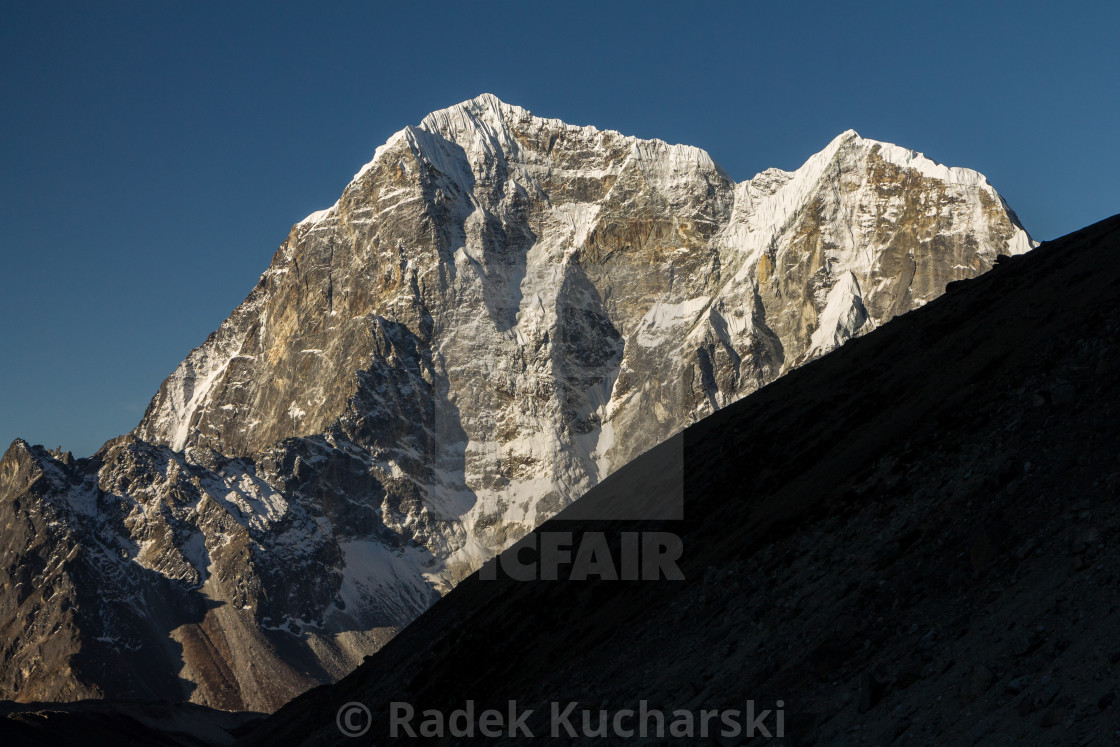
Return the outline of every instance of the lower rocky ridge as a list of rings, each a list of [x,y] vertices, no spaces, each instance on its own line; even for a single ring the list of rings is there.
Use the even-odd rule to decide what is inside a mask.
[[[449,713],[471,699],[476,710],[534,709],[525,725],[537,736],[550,734],[550,702],[575,702],[593,717],[629,709],[740,709],[751,698],[764,710],[782,700],[786,744],[1106,744],[1120,728],[1116,684],[1120,549],[1108,539],[1120,529],[1120,348],[1120,217],[1116,217],[1001,263],[985,277],[955,285],[947,295],[804,367],[714,415],[618,471],[580,501],[587,502],[671,459],[684,446],[685,521],[672,523],[549,521],[539,531],[604,531],[617,553],[621,531],[670,530],[683,538],[682,582],[465,580],[352,674],[332,686],[311,690],[272,716],[249,736],[253,744],[331,744],[341,740],[335,716],[346,703],[362,702],[373,716],[365,739],[386,740],[392,701],[413,704],[417,729],[424,708]],[[579,734],[562,742],[602,741]],[[725,745],[742,741],[712,733]]]
[[[348,494],[375,494],[363,453],[320,438],[290,439],[253,461],[227,458],[197,447],[180,452],[125,436],[108,443],[95,457],[79,460],[16,441],[0,461],[0,525],[7,527],[1,557],[0,618],[7,622],[0,634],[8,642],[0,686],[23,701],[122,698],[189,700],[231,710],[269,710],[312,685],[344,675],[364,653],[376,649],[431,602],[437,592],[422,584],[422,569],[432,556],[384,527],[369,508],[346,499]]]

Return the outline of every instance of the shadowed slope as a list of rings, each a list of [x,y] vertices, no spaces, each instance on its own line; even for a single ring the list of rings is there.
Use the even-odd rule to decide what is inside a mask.
[[[15,703],[0,700],[0,740],[7,747],[40,746],[49,744],[112,745],[144,745],[148,747],[194,747],[200,745],[224,745],[233,743],[237,735],[263,716],[257,713],[220,711],[193,704],[160,702],[84,700],[70,703]]]

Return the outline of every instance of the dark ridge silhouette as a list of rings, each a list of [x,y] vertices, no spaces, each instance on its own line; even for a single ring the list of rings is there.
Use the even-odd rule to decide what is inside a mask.
[[[241,732],[264,716],[257,713],[221,711],[194,704],[159,701],[85,700],[68,703],[18,703],[0,700],[0,743],[8,747],[43,747],[47,745],[81,745],[85,747],[137,745],[152,747],[186,747],[233,744]]]
[[[390,702],[406,701],[416,708],[452,711],[472,699],[477,712],[513,701],[535,711],[527,723],[537,737],[550,732],[549,703],[575,701],[595,714],[647,707],[688,710],[739,708],[750,698],[766,709],[783,700],[786,744],[1105,744],[1120,728],[1117,688],[1120,548],[1114,540],[1120,525],[1120,215],[1007,260],[982,277],[953,285],[949,293],[779,380],[640,457],[581,500],[605,501],[684,454],[684,520],[679,522],[547,522],[540,531],[604,532],[617,549],[622,532],[658,530],[678,532],[684,544],[682,582],[466,580],[347,678],[299,697],[251,731],[246,742],[263,745],[344,743],[335,719],[342,704],[361,701],[373,715],[365,741],[388,742]],[[715,722],[712,743],[739,744],[740,737],[722,737]]]

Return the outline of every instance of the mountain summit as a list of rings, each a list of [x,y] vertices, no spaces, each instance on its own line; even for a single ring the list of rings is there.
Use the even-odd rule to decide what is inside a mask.
[[[844,132],[793,173],[772,169],[737,184],[703,150],[545,119],[485,95],[429,115],[392,136],[355,176],[334,205],[297,222],[248,297],[163,383],[137,428],[79,461],[16,441],[0,463],[0,574],[0,697],[28,701],[110,696],[185,699],[222,708],[271,710],[311,685],[344,675],[462,578],[627,462],[704,416],[760,388],[790,370],[940,295],[948,283],[987,271],[998,255],[1024,253],[1034,244],[992,186],[974,170],[944,167],[913,151]]]

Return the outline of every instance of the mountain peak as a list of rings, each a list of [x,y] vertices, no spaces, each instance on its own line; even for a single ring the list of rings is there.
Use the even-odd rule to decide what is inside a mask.
[[[497,112],[512,110],[525,111],[522,107],[509,104],[490,92],[484,92],[472,98],[461,102],[449,108],[459,107],[476,110],[487,110]]]
[[[390,137],[332,207],[295,226],[244,303],[164,381],[131,440],[104,447],[95,459],[63,464],[35,451],[48,480],[0,480],[0,526],[24,527],[41,514],[46,533],[36,548],[15,534],[0,554],[27,568],[48,568],[78,545],[89,550],[71,560],[83,590],[58,599],[57,619],[75,609],[73,646],[99,646],[106,661],[130,661],[129,676],[103,673],[35,676],[44,693],[57,685],[69,692],[182,697],[175,674],[192,684],[191,699],[223,707],[268,709],[323,678],[338,677],[377,644],[376,631],[402,626],[484,561],[638,455],[703,417],[766,385],[795,366],[941,294],[946,284],[986,270],[997,256],[1027,249],[1025,234],[986,185],[887,168],[883,161],[920,157],[846,133],[796,171],[735,184],[702,149],[545,119],[486,94],[435,112]],[[123,603],[109,617],[87,616],[86,598],[168,598],[165,618],[184,643],[182,657],[160,658],[166,638]],[[18,672],[30,645],[0,637],[0,671]],[[0,591],[0,606],[32,605],[11,588]],[[236,643],[221,651],[199,643],[219,635]],[[28,577],[28,589],[54,582]]]
[[[956,184],[987,187],[990,191],[994,192],[986,178],[976,170],[960,167],[949,167],[927,156],[922,152],[896,145],[889,142],[862,137],[854,129],[848,129],[833,139],[823,152],[834,154],[847,148],[856,148],[864,151],[873,150],[885,161],[901,168],[915,170],[923,176]]]
[[[448,107],[431,112],[420,123],[420,128],[432,131],[438,129],[443,121],[450,119],[469,118],[489,123],[493,125],[511,118],[518,118],[528,114],[527,110],[504,102],[495,95],[488,93],[483,93],[479,95]]]

